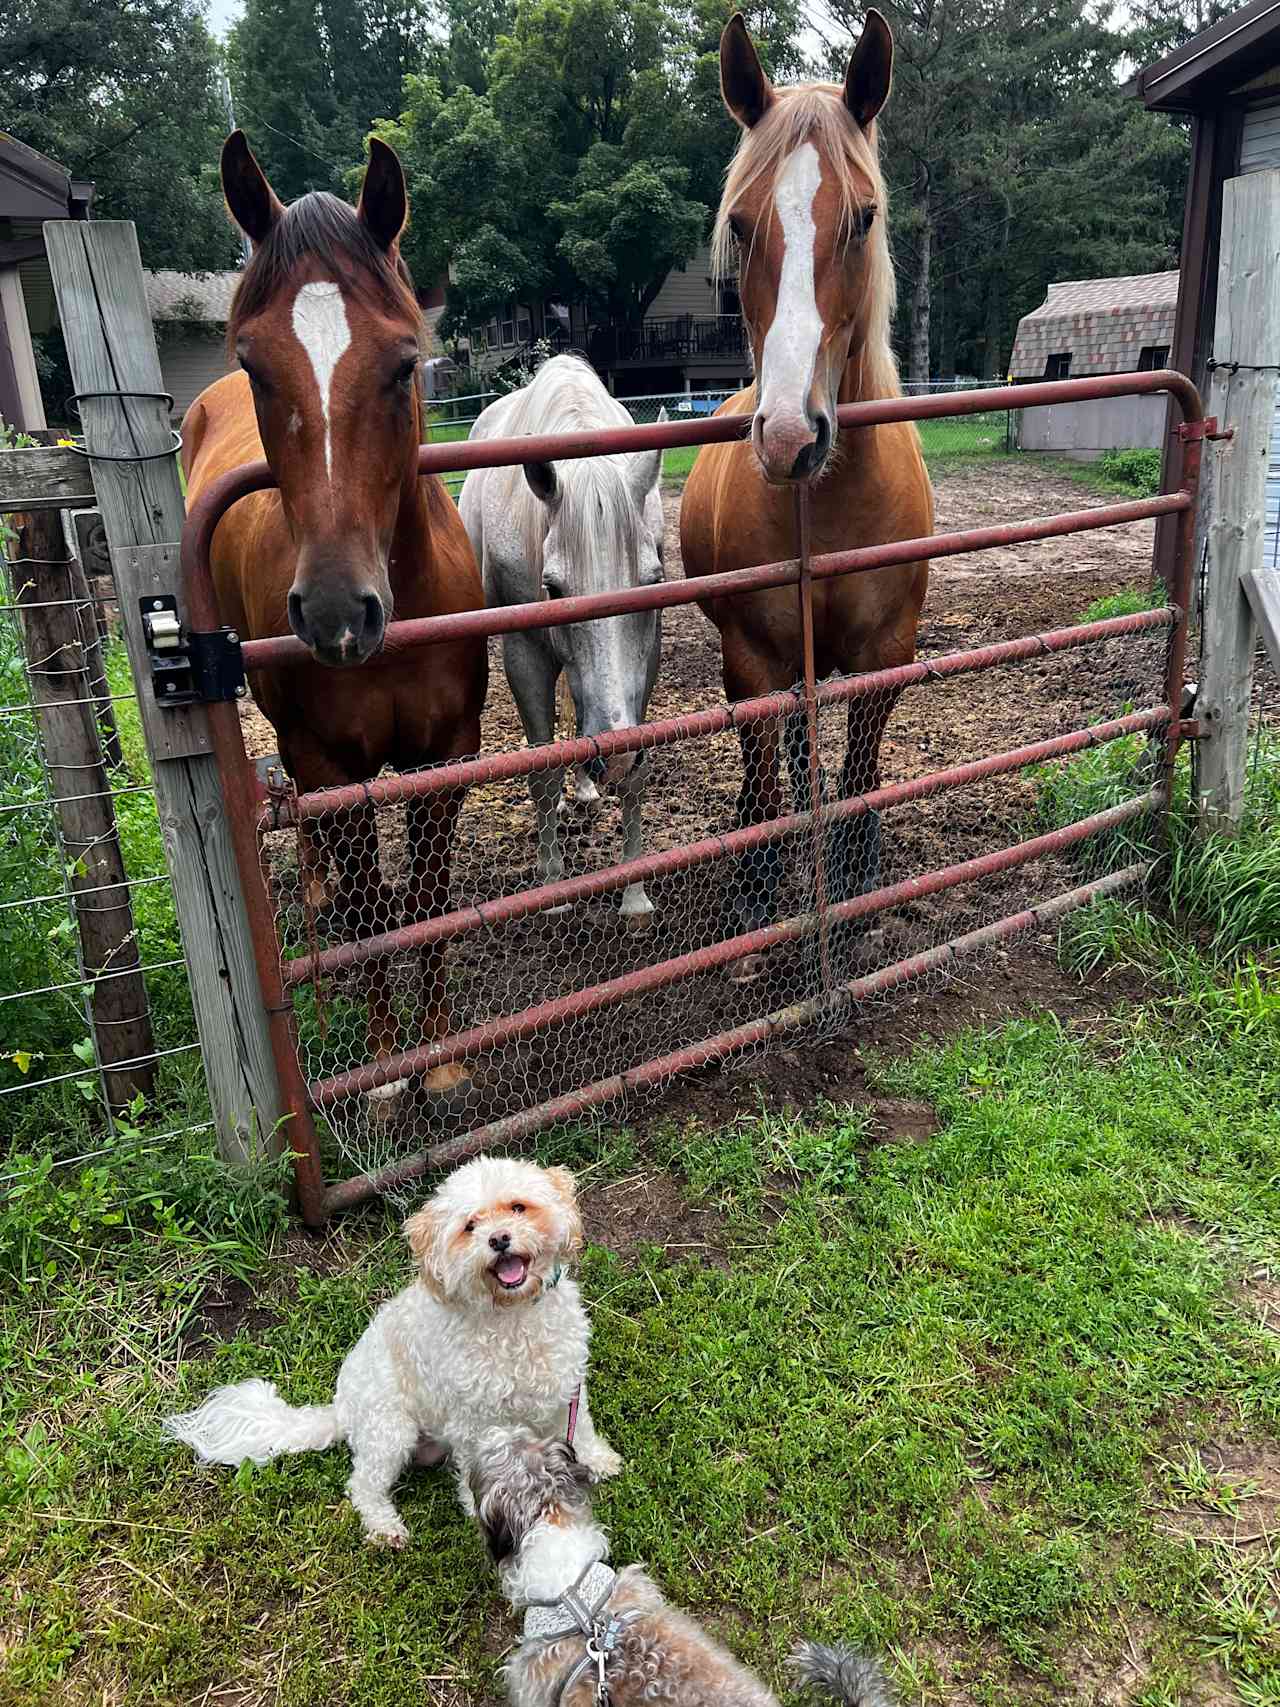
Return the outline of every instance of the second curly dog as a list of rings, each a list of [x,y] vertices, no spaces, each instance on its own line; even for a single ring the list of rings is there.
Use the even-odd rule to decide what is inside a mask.
[[[167,1418],[163,1427],[207,1462],[234,1465],[348,1442],[354,1462],[346,1490],[371,1542],[403,1547],[409,1533],[391,1498],[392,1487],[410,1461],[433,1465],[452,1454],[464,1509],[472,1509],[466,1474],[477,1443],[493,1427],[526,1427],[565,1438],[577,1397],[574,1448],[589,1474],[597,1480],[617,1473],[622,1461],[593,1426],[585,1389],[590,1326],[576,1284],[565,1268],[582,1246],[582,1229],[573,1177],[567,1170],[486,1155],[458,1168],[403,1228],[420,1270],[416,1279],[380,1309],[341,1367],[332,1404],[294,1407],[280,1398],[273,1383],[254,1379],[218,1389],[195,1411]]]

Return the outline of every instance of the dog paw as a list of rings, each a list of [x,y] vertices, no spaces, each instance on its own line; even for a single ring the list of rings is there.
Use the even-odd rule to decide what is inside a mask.
[[[616,1476],[623,1468],[623,1458],[608,1445],[601,1444],[587,1457],[583,1456],[582,1460],[592,1481],[599,1482]]]
[[[367,1544],[372,1547],[382,1549],[403,1550],[409,1544],[409,1532],[406,1526],[401,1524],[396,1527],[378,1531],[369,1531],[366,1537]]]

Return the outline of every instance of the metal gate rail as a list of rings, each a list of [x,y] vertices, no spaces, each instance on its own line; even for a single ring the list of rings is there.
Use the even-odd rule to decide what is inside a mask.
[[[802,617],[805,681],[797,689],[585,740],[571,740],[309,794],[264,787],[246,753],[236,704],[212,703],[209,713],[295,1162],[301,1210],[308,1223],[488,1145],[506,1143],[836,1011],[1146,878],[1152,863],[1145,860],[859,978],[834,980],[825,957],[829,927],[1028,863],[1152,811],[1168,812],[1177,747],[1196,727],[1180,717],[1201,441],[1212,430],[1195,389],[1183,375],[1164,371],[844,405],[838,411],[839,429],[1109,397],[1167,391],[1182,414],[1183,486],[1159,496],[1033,520],[809,557],[806,487],[796,491],[797,558],[700,580],[389,624],[388,652],[475,636],[489,636],[796,585]],[[431,794],[739,729],[750,719],[806,712],[811,766],[817,766],[815,723],[818,706],[1161,628],[1171,630],[1163,703],[1096,725],[812,808],[284,961],[259,858],[261,833],[338,812]],[[511,920],[805,833],[814,836],[814,896],[811,910],[307,1085],[299,1065],[290,991],[340,970]],[[817,931],[823,986],[813,997],[478,1128],[394,1164],[325,1188],[312,1112],[369,1089],[542,1032],[574,1015],[597,1010]],[[1037,635],[816,685],[813,677],[812,580],[1166,516],[1179,516],[1176,572],[1167,607]],[[1152,790],[1059,830],[831,905],[825,900],[822,837],[827,825],[1140,732],[1164,729],[1163,758]],[[747,435],[750,415],[597,432],[423,446],[418,465],[422,474],[722,442]],[[196,630],[218,626],[208,555],[218,521],[232,502],[275,484],[265,462],[224,475],[192,506],[181,546],[188,622]],[[244,643],[244,665],[261,670],[310,656],[293,636]]]

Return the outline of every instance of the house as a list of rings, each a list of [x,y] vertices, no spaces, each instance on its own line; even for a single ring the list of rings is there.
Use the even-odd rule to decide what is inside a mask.
[[[671,271],[639,326],[601,320],[581,304],[511,304],[486,324],[471,327],[464,346],[478,389],[482,389],[485,375],[513,360],[543,339],[554,349],[575,350],[587,357],[617,396],[657,396],[687,391],[736,389],[750,381],[751,359],[734,281],[718,280],[712,273],[709,248],[704,243],[685,266]]]
[[[93,194],[93,183],[72,178],[64,167],[9,135],[0,132],[0,420],[27,433],[41,433],[47,426],[33,339],[42,337],[56,324],[56,307],[43,235],[45,221],[87,218]]]
[[[1253,0],[1194,37],[1164,59],[1139,71],[1128,90],[1150,110],[1190,117],[1192,157],[1184,210],[1180,281],[1172,338],[1171,365],[1189,376],[1205,392],[1215,321],[1223,183],[1238,175],[1280,168],[1280,9],[1274,0]],[[1268,562],[1280,568],[1280,419],[1272,431],[1267,506]],[[1157,524],[1156,568],[1167,579],[1172,569],[1176,525],[1170,517]],[[1175,438],[1165,438],[1165,483],[1176,485],[1181,476],[1182,446]]]
[[[1050,284],[1044,304],[1019,320],[1008,376],[1013,384],[1163,368],[1169,363],[1180,274],[1172,272]],[[1092,400],[1020,411],[1019,444],[1024,451],[1050,451],[1087,460],[1113,448],[1158,447],[1163,440],[1167,403],[1161,396]]]

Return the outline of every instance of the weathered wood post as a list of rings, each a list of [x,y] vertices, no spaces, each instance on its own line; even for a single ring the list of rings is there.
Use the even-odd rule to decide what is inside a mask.
[[[144,595],[173,594],[185,608],[178,572],[178,545],[184,521],[184,505],[175,457],[165,451],[172,437],[133,224],[64,222],[46,224],[45,239],[98,500],[111,553],[125,635],[136,681],[218,1143],[225,1159],[244,1163],[279,1143],[280,1101],[241,888],[203,707],[160,711],[152,693],[141,605]]]
[[[1195,709],[1204,735],[1198,749],[1197,813],[1204,830],[1231,830],[1238,825],[1244,802],[1250,704],[1257,625],[1244,577],[1262,568],[1265,524],[1265,500],[1280,343],[1280,170],[1230,179],[1224,186],[1217,306],[1208,411],[1232,437],[1215,445],[1207,473],[1207,518],[1208,571],[1202,613],[1202,664]]]
[[[79,605],[61,512],[50,510],[13,516],[17,539],[7,561],[24,640],[32,703],[74,904],[83,972],[91,988],[90,1016],[108,1107],[122,1110],[137,1094],[150,1095],[154,1085],[154,1042],[124,863],[119,842],[87,648],[83,640],[85,620],[97,641],[93,612]]]

